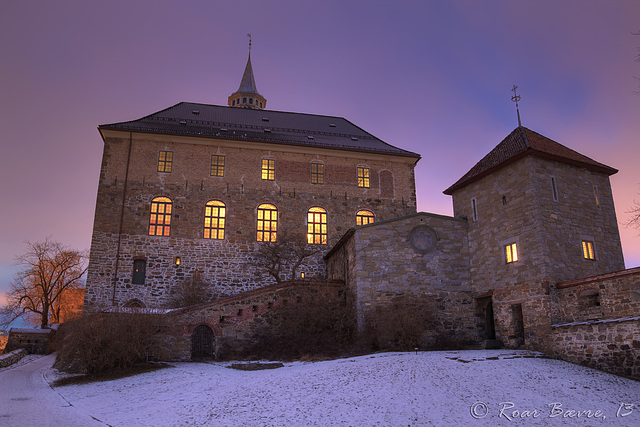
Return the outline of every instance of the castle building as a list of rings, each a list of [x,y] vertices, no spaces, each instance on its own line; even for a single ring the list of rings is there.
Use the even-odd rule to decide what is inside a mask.
[[[274,279],[261,269],[252,268],[259,246],[286,236],[304,245],[329,248],[352,226],[402,216],[416,211],[414,167],[421,156],[386,143],[343,118],[265,110],[266,99],[257,92],[250,56],[239,89],[229,97],[229,107],[183,102],[137,120],[98,126],[104,145],[87,282],[86,310],[93,311],[112,306],[132,305],[153,308],[168,308],[175,287],[195,276],[210,284],[210,299],[233,295],[272,283]],[[295,271],[306,279],[326,277],[322,255],[319,251]]]
[[[266,312],[294,298],[301,284],[341,298],[345,294],[354,308],[359,333],[381,325],[383,308],[402,302],[419,303],[431,325],[420,345],[437,349],[443,342],[469,346],[524,348],[542,351],[564,359],[639,378],[640,269],[625,270],[610,180],[616,170],[520,125],[444,193],[453,196],[453,217],[417,211],[414,168],[421,156],[382,141],[344,118],[265,110],[267,101],[257,90],[249,56],[239,89],[228,97],[228,107],[183,102],[137,120],[98,126],[104,143],[84,307],[89,312],[134,306],[163,310],[175,326],[168,341],[173,360],[218,356],[218,349],[253,335],[252,324]],[[264,248],[288,240],[307,251],[308,256],[282,265],[284,285],[259,261]],[[206,283],[204,302],[175,309],[174,296],[194,278]]]

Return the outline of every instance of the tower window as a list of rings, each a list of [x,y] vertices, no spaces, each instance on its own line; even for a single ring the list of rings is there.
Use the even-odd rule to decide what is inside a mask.
[[[361,210],[356,213],[356,224],[357,226],[361,225],[365,225],[374,222],[374,215],[371,211],[367,210]]]
[[[253,98],[249,98],[249,104],[253,105]]]
[[[517,247],[516,243],[512,243],[505,246],[506,263],[510,263],[517,262],[518,260],[518,254]]]
[[[370,186],[370,173],[369,168],[363,167],[357,167],[357,177],[358,187],[365,188],[369,188]]]
[[[582,248],[583,258],[586,259],[591,260],[595,260],[594,243],[591,241],[582,241]]]
[[[168,173],[172,173],[172,168],[173,152],[169,151],[160,151],[158,159],[158,166],[157,168],[158,172]]]
[[[206,203],[205,210],[204,235],[204,239],[213,239],[220,240],[224,239],[226,216],[226,207],[224,203],[220,201],[213,200]]]
[[[172,200],[166,197],[157,197],[152,200],[149,225],[149,235],[154,236],[169,236],[170,234],[172,207]]]
[[[133,269],[132,284],[138,284],[145,285],[146,267],[146,261],[138,259],[139,260],[134,260]]]
[[[598,192],[598,188],[597,186],[593,186],[593,189],[596,206],[600,207],[599,196]]]
[[[558,192],[556,179],[555,177],[551,177],[552,194],[554,202],[559,200],[559,198]]]
[[[327,215],[326,210],[320,207],[313,207],[308,211],[307,224],[308,228],[307,233],[307,242],[310,244],[327,244]]]
[[[243,101],[241,102],[246,103],[247,103],[247,98],[245,97],[243,97]]]
[[[217,176],[221,177],[224,176],[225,164],[225,156],[216,155],[212,155],[211,158],[210,176]]]
[[[262,204],[258,206],[257,215],[257,242],[275,242],[277,238],[277,224],[278,216],[277,209],[274,205],[268,204]]]
[[[477,207],[477,203],[475,198],[473,198],[471,199],[472,211],[472,218],[475,223],[478,219]]]
[[[320,163],[311,163],[311,183],[314,184],[324,184],[324,164]]]
[[[274,180],[275,178],[275,160],[269,159],[263,159],[262,162],[262,180]]]

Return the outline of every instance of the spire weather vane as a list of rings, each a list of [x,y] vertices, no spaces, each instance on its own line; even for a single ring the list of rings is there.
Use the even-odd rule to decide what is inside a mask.
[[[248,33],[247,35],[249,38],[249,52],[250,54],[252,43],[252,37],[251,33]]]
[[[514,96],[511,97],[511,100],[516,103],[517,114],[518,120],[518,126],[520,127],[522,126],[520,116],[518,102],[521,98],[521,96],[517,95],[516,89],[517,91],[518,86],[514,85],[512,89],[510,90],[514,92]]]

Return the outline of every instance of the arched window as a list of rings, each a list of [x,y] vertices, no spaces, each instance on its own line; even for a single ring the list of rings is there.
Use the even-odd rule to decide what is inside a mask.
[[[257,241],[262,242],[275,242],[277,237],[277,222],[278,218],[277,208],[271,204],[262,204],[258,206],[257,213]]]
[[[320,207],[311,207],[308,212],[307,223],[308,227],[307,236],[307,242],[310,244],[327,244],[327,215],[326,210]]]
[[[371,211],[367,210],[359,210],[356,214],[356,224],[357,226],[369,224],[374,222],[374,215]]]
[[[144,303],[138,299],[132,299],[125,303],[123,307],[130,308],[144,308],[146,307]]]
[[[206,239],[224,239],[225,229],[226,206],[222,201],[213,200],[206,203],[205,208],[204,237]]]
[[[170,232],[172,208],[172,200],[166,197],[157,197],[152,200],[149,227],[149,235],[154,236],[169,236]]]

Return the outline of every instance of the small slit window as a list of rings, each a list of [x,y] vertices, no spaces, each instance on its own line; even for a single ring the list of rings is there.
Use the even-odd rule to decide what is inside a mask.
[[[559,199],[558,191],[557,186],[556,178],[555,177],[551,177],[552,196],[554,201],[558,201]]]
[[[477,202],[475,198],[472,198],[471,200],[472,214],[472,218],[475,223],[478,219],[477,206]]]

